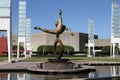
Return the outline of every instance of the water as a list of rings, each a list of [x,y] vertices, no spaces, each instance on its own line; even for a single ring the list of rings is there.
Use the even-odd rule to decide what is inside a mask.
[[[73,79],[88,78],[93,78],[91,79],[98,78],[103,78],[105,79],[101,79],[99,80],[120,80],[119,75],[120,77],[120,66],[96,66],[96,71],[94,72],[84,72],[77,74],[48,74],[50,75],[44,74],[35,74],[24,72],[1,72],[0,75],[0,80],[53,80],[68,79]],[[117,79],[108,78],[108,79],[106,78],[108,77],[117,77]]]
[[[0,73],[0,80],[54,80],[67,79],[81,78],[87,77],[89,75],[85,74],[68,74],[70,75],[66,74],[57,74],[51,75],[53,74],[46,75],[48,74],[44,75],[46,74],[42,75],[44,74],[36,74],[24,73],[22,72],[18,73],[14,72],[12,73],[6,72],[8,73],[4,72],[6,73]]]

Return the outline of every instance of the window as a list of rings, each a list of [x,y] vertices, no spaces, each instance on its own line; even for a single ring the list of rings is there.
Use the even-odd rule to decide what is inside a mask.
[[[10,1],[12,0],[0,0],[0,7],[10,7]]]
[[[0,16],[5,17],[9,17],[10,15],[10,1],[12,0],[0,0]]]

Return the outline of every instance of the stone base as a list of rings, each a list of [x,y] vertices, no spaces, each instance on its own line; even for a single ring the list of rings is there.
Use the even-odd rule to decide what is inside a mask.
[[[59,69],[57,70],[62,69],[73,69],[73,65],[75,65],[67,59],[48,59],[48,62],[44,62],[42,65],[42,69]]]
[[[41,63],[37,65],[35,66],[37,67],[32,67],[28,68],[28,70],[34,73],[46,73],[50,74],[63,73],[76,73],[83,72],[88,71],[86,72],[91,71],[95,71],[95,68],[88,66],[80,66],[82,65],[78,66],[77,64],[70,62],[43,62],[45,63]]]
[[[59,69],[57,70],[62,69],[73,69],[73,65],[75,65],[71,62],[45,62],[43,68],[44,69]]]
[[[48,62],[65,62],[69,61],[69,59],[48,59]]]
[[[29,68],[28,70],[33,72],[48,73],[76,73],[84,71],[95,70],[95,69],[88,67],[83,67],[80,65],[70,62],[70,60],[66,59],[48,59],[48,62],[44,62],[37,65],[36,64],[36,68]]]

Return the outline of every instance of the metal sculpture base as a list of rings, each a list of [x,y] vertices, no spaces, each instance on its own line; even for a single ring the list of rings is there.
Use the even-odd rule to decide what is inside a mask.
[[[58,38],[56,38],[54,44],[53,49],[54,55],[56,58],[57,59],[61,59],[63,51],[63,45],[62,41]],[[57,45],[59,42],[59,50],[60,48],[58,55],[56,50],[57,49]]]

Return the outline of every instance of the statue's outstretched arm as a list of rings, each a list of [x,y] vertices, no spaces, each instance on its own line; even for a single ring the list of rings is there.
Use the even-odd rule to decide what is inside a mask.
[[[58,20],[61,24],[62,22],[62,10],[59,10],[59,20]]]
[[[57,27],[61,27],[62,25],[62,10],[59,10],[59,16],[58,23]]]
[[[74,34],[71,30],[70,28],[66,27],[65,30],[68,31],[73,37]]]

